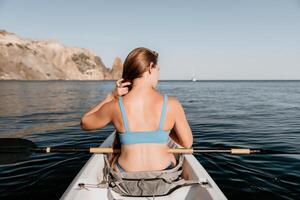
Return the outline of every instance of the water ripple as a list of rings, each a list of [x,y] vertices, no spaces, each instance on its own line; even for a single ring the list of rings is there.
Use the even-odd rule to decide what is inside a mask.
[[[235,147],[260,148],[285,151],[300,151],[300,102],[300,81],[294,81],[249,81],[235,81],[169,82],[160,82],[158,89],[167,94],[178,98],[182,103],[194,136],[194,147],[208,148]],[[39,146],[80,146],[85,147],[98,146],[113,130],[112,124],[100,130],[86,132],[79,127],[79,121],[82,114],[106,95],[113,88],[114,83],[110,81],[52,81],[38,82],[0,81],[0,137],[20,137],[32,140]],[[229,199],[298,199],[300,192],[299,184],[300,180],[300,155],[245,155],[241,156],[220,154],[202,154],[196,156]],[[27,160],[13,164],[0,166],[0,199],[58,199],[91,155],[82,153],[61,153],[41,154],[35,153]]]

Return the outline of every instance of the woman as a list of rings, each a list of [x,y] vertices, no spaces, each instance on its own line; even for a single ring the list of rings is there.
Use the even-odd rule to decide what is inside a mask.
[[[85,130],[92,130],[104,127],[109,123],[113,124],[117,132],[117,138],[121,144],[121,152],[120,156],[113,167],[115,171],[148,171],[169,169],[177,165],[176,160],[174,155],[167,152],[168,147],[167,142],[169,136],[176,142],[186,148],[191,148],[193,141],[193,136],[185,115],[184,110],[180,102],[175,97],[160,94],[156,89],[159,78],[158,54],[146,48],[140,47],[130,52],[124,62],[122,78],[116,82],[116,88],[111,92],[97,105],[85,114],[81,120],[81,127]]]

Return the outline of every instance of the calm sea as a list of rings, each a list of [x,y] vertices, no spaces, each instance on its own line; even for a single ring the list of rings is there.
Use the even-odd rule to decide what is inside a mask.
[[[235,146],[240,147],[260,148],[285,151],[300,151],[300,81],[201,81],[197,82],[177,81],[161,81],[157,89],[164,93],[175,96],[182,102],[189,122],[194,134],[194,147],[210,148]],[[29,139],[35,142],[40,146],[77,145],[86,147],[99,145],[113,130],[112,124],[98,131],[87,132],[80,129],[79,122],[81,116],[89,108],[99,102],[114,86],[114,82],[108,81],[0,81],[0,137],[17,137]],[[210,154],[209,155],[196,156],[229,199],[300,199],[300,155],[252,155],[236,156],[232,155]],[[72,153],[66,154],[54,153],[52,154],[33,154],[29,160],[10,165],[0,166],[0,199],[58,199],[91,155],[80,153]]]

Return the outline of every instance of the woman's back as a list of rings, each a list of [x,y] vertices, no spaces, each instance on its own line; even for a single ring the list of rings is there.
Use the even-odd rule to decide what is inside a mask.
[[[152,91],[151,94],[144,94],[146,93],[139,94],[135,94],[129,93],[123,97],[121,97],[127,120],[128,127],[131,132],[154,131],[158,129],[163,109],[164,95],[163,95],[156,91]],[[173,97],[168,96],[165,106],[165,115],[162,128],[163,130],[168,131],[172,129],[174,125],[175,121],[174,115],[172,115],[172,103]],[[117,117],[116,130],[123,133],[126,131],[124,121],[122,117],[121,107],[118,101],[115,106],[117,111]]]
[[[153,140],[157,140],[161,134],[166,134],[173,128],[175,121],[174,115],[172,115],[172,97],[167,98],[156,91],[151,91],[146,94],[144,93],[129,93],[122,98],[122,104],[119,103],[115,105],[117,110],[116,115],[116,123],[114,124],[119,135],[120,134],[129,134],[133,135],[126,140],[133,140],[121,145],[121,155],[118,162],[120,163],[126,171],[162,170],[171,160],[175,165],[176,163],[175,157],[171,154],[167,153],[167,143],[161,143],[161,140],[157,142],[146,141],[147,137],[144,136],[151,135]],[[143,135],[144,139],[143,141],[137,140],[135,138],[136,134]],[[160,123],[161,122],[161,127],[164,132],[158,132]],[[126,132],[126,118],[127,120],[128,129]],[[122,114],[122,105],[125,112]],[[163,109],[165,109],[165,113],[163,113]],[[164,106],[164,99],[166,101]],[[164,117],[161,116],[165,114]]]

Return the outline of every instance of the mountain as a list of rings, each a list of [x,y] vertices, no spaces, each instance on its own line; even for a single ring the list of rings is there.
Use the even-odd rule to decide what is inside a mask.
[[[54,40],[39,40],[25,39],[21,38],[14,33],[10,33],[4,30],[0,30],[0,80],[115,80],[121,77],[123,65],[121,59],[117,56],[111,69],[106,67],[103,63],[101,59],[88,49],[66,46]]]

